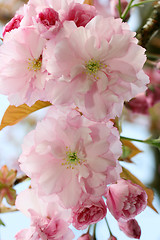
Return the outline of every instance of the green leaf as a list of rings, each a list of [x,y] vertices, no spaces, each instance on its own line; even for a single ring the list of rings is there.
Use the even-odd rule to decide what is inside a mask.
[[[0,219],[0,225],[1,225],[5,226],[4,222]]]
[[[6,112],[5,112],[1,122],[0,129],[1,130],[5,127],[14,125],[26,117],[30,114],[45,107],[49,106],[52,104],[49,102],[37,101],[35,104],[30,107],[28,105],[24,104],[17,107],[13,105],[11,105],[7,108]]]

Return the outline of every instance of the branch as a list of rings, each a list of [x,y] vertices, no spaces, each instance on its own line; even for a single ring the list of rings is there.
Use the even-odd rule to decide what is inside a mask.
[[[158,1],[156,5],[155,3],[154,9],[152,13],[150,19],[149,17],[146,23],[142,28],[138,34],[137,33],[137,38],[139,41],[139,45],[142,45],[140,46],[145,47],[153,34],[159,29],[160,29],[160,1]]]

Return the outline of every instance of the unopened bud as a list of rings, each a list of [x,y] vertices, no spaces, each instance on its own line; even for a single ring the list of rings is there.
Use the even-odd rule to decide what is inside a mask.
[[[141,233],[141,229],[138,223],[135,219],[132,219],[126,222],[118,222],[120,230],[122,230],[128,237],[133,238],[140,239]]]
[[[109,236],[111,237],[107,240],[117,240],[117,238],[116,237],[112,235],[113,236]]]
[[[87,234],[84,234],[77,239],[79,240],[93,240],[93,238],[89,233],[85,233]]]

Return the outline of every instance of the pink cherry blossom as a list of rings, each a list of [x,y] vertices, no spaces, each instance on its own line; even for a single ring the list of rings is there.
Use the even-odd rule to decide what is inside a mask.
[[[43,91],[47,77],[48,73],[43,67],[43,50],[45,46],[45,39],[41,38],[39,34],[32,28],[20,28],[12,31],[6,37],[4,42],[0,48],[0,59],[1,63],[0,68],[0,93],[8,95],[10,103],[16,106],[25,103],[29,105],[34,104],[37,100],[41,100],[45,99],[45,94]]]
[[[85,4],[81,4],[72,2],[69,6],[69,8],[67,12],[65,14],[63,21],[67,20],[68,21],[74,21],[77,27],[83,26],[84,28],[88,22],[94,17],[96,16],[96,10],[94,6],[92,6]]]
[[[117,240],[117,238],[116,237],[112,235],[112,236],[109,237],[108,240]]]
[[[61,208],[58,204],[57,198],[56,200],[55,198],[56,202],[52,202],[48,203],[41,200],[37,195],[35,190],[31,189],[27,189],[18,196],[16,202],[16,207],[23,212],[28,216],[31,218],[31,226],[29,229],[25,229],[21,231],[15,236],[16,240],[40,240],[38,239],[47,240],[52,240],[54,239],[61,240],[63,239],[70,240],[74,238],[72,231],[68,228],[68,223],[64,220],[68,220],[66,213],[67,210]]]
[[[130,31],[127,23],[122,23],[120,19],[108,18],[104,18],[101,16],[96,16],[84,27],[77,28],[72,22],[64,22],[64,28],[66,32],[66,37],[55,44],[55,40],[51,40],[47,42],[47,46],[44,55],[46,67],[48,71],[51,75],[52,81],[47,89],[48,97],[53,104],[62,105],[67,105],[71,103],[74,103],[86,117],[92,120],[97,121],[107,120],[121,115],[124,101],[128,101],[137,94],[144,91],[149,80],[147,75],[145,75],[142,69],[144,63],[146,59],[143,48],[137,45],[137,41],[134,37],[134,33]]]
[[[85,234],[84,234],[77,239],[79,240],[92,240],[93,239],[91,235],[87,233]]]
[[[116,184],[111,184],[108,189],[107,196],[106,194],[107,200],[107,204],[108,208],[114,217],[119,221],[127,221],[133,218],[138,214],[140,213],[146,208],[147,204],[147,195],[145,191],[138,185],[132,183],[130,182],[132,181],[120,179],[122,180],[118,180]]]
[[[141,233],[141,229],[138,223],[135,219],[132,219],[126,222],[122,221],[118,222],[118,223],[120,230],[122,230],[128,237],[133,238],[140,239]]]
[[[97,222],[103,219],[106,215],[107,211],[107,207],[104,202],[103,199],[98,200],[100,201],[95,202],[88,200],[87,200],[72,210],[72,216],[73,218],[72,223],[75,228],[81,230],[79,229],[84,229],[89,225]]]
[[[96,197],[101,196],[106,192],[106,185],[113,181],[113,169],[120,167],[120,166],[117,160],[121,154],[121,145],[118,132],[111,122],[101,124],[92,122],[84,118],[80,113],[75,110],[67,114],[59,111],[56,108],[52,107],[47,117],[42,122],[38,123],[36,129],[30,133],[25,138],[22,155],[21,155],[19,160],[21,169],[29,176],[31,177],[32,185],[38,189],[40,196],[46,196],[51,197],[54,193],[58,195],[63,205],[68,208],[71,208],[77,205],[80,200],[91,195]],[[116,181],[119,177],[118,170],[115,175],[114,181]]]
[[[23,20],[23,15],[17,15],[11,19],[5,26],[3,30],[3,34],[2,32],[3,38],[7,32],[9,32],[14,29],[19,28],[22,18]]]

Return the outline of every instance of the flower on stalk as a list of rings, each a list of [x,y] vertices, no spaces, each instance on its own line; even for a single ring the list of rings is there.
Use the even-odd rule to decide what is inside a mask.
[[[89,233],[85,233],[87,234],[84,234],[77,239],[79,240],[93,240],[93,238]]]
[[[106,195],[107,199],[107,205],[109,210],[118,222],[119,221],[127,221],[134,218],[134,217],[140,213],[146,208],[147,204],[147,195],[145,191],[138,185],[134,184],[129,180],[125,180],[121,179],[122,180],[118,180],[116,184],[111,184],[109,187]]]
[[[74,110],[67,114],[59,111],[54,107],[52,107],[46,118],[42,122],[38,123],[36,129],[28,134],[25,138],[23,146],[23,150],[19,160],[21,169],[29,176],[31,177],[32,186],[37,187],[40,196],[47,196],[51,197],[54,193],[58,195],[63,205],[68,208],[75,207],[82,198],[86,199],[90,195],[97,197],[101,197],[106,191],[106,185],[117,180],[120,176],[120,166],[117,160],[120,156],[122,151],[118,132],[111,122],[106,123],[95,123],[86,119],[78,112]],[[113,176],[114,171],[117,173]]]
[[[72,223],[75,228],[81,230],[81,229],[85,229],[88,225],[93,224],[103,219],[106,215],[107,211],[107,207],[105,204],[103,199],[102,198],[98,201],[92,201],[88,199],[85,201],[81,203],[77,207],[72,209]]]
[[[127,221],[119,221],[118,223],[120,230],[122,230],[128,237],[133,238],[140,239],[141,233],[141,229],[138,223],[135,219],[130,219],[130,220],[126,222]]]

